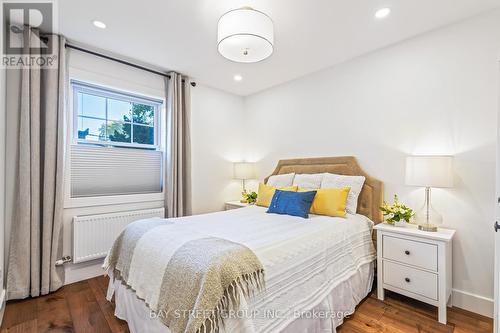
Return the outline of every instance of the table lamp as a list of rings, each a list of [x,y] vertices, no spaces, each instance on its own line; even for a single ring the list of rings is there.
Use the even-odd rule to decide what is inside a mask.
[[[431,188],[448,188],[453,186],[453,172],[452,168],[453,160],[453,156],[408,156],[406,159],[406,185],[425,187],[425,203],[421,210],[416,212],[416,221],[420,230],[434,232],[438,230],[438,225],[442,224],[442,216],[431,206]]]
[[[245,181],[251,179],[255,179],[255,163],[247,162],[238,162],[234,163],[234,174],[233,178],[236,179],[242,180],[242,195],[246,194],[246,192]],[[242,199],[241,202],[246,202],[246,199]]]

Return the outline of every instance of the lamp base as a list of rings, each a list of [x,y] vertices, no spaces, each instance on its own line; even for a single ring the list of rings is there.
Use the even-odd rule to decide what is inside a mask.
[[[426,224],[422,225],[418,225],[418,229],[422,231],[431,232],[436,232],[438,231],[438,227],[434,225],[430,224]]]
[[[245,181],[243,178],[242,182],[243,186],[243,189],[241,193],[242,199],[241,197],[240,203],[248,203],[247,198],[246,200],[247,191],[245,187]]]
[[[426,187],[425,196],[425,203],[423,207],[416,213],[416,221],[418,225],[418,229],[423,231],[432,232],[437,232],[438,230],[437,224],[438,225],[442,224],[442,216],[432,207],[431,202],[431,191],[430,187]]]

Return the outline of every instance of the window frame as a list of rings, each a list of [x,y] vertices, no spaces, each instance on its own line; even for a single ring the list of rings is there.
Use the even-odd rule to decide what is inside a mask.
[[[73,79],[70,82],[72,93],[72,110],[73,120],[72,143],[77,144],[90,144],[103,146],[129,148],[135,148],[157,150],[161,150],[160,134],[161,136],[160,112],[163,104],[162,100],[157,99],[101,86]],[[131,142],[106,141],[82,139],[78,138],[78,122],[79,118],[78,109],[78,93],[88,94],[104,98],[106,99],[106,125],[109,120],[107,117],[107,110],[108,106],[107,100],[108,98],[121,101],[135,103],[152,106],[154,110],[153,131],[154,129],[154,144],[143,144]],[[134,125],[150,127],[150,126],[133,122],[133,115],[132,113],[131,131],[131,140],[133,140],[133,129]],[[91,119],[93,117],[86,117]],[[101,120],[101,118],[94,118]]]
[[[146,99],[159,102],[159,107],[157,115],[159,123],[158,132],[158,150],[165,154],[165,149],[166,137],[161,133],[168,133],[166,125],[164,121],[166,115],[167,101],[164,90],[159,88],[155,88],[152,84],[127,80],[122,77],[118,77],[95,71],[89,71],[73,65],[69,67],[69,78],[65,85],[68,92],[68,100],[66,104],[65,111],[67,119],[66,143],[65,147],[66,151],[65,162],[67,166],[64,173],[65,181],[65,195],[64,208],[67,209],[70,216],[80,209],[104,209],[104,207],[120,207],[130,210],[147,207],[163,207],[163,203],[166,195],[165,184],[165,177],[162,177],[162,193],[154,193],[132,194],[109,196],[83,197],[71,197],[71,164],[70,152],[71,146],[79,144],[75,139],[73,132],[76,127],[76,138],[78,133],[77,122],[73,108],[73,102],[72,83],[75,82],[85,86],[94,87],[104,90],[123,92],[127,95],[134,96],[138,96],[142,99]],[[101,145],[114,147],[107,142]],[[166,164],[162,164],[163,169]],[[123,75],[128,74],[124,71]]]

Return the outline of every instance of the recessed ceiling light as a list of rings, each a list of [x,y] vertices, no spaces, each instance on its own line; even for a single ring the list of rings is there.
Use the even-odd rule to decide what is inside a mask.
[[[106,24],[101,21],[95,20],[91,22],[93,23],[93,25],[98,28],[103,29],[107,28],[106,27]]]
[[[243,77],[240,75],[234,75],[233,79],[238,82],[241,81],[242,81]]]
[[[377,10],[375,14],[375,17],[379,19],[382,19],[387,17],[391,13],[391,9],[389,8],[382,8],[378,10]]]

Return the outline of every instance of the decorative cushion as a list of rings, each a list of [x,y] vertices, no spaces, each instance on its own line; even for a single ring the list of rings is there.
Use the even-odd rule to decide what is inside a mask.
[[[317,189],[321,187],[321,186],[322,181],[324,173],[319,173],[317,174],[296,174],[293,181],[293,185],[295,185],[299,187],[299,188],[308,189]]]
[[[267,213],[285,214],[287,215],[296,216],[304,218],[308,218],[308,214],[317,191],[295,192],[276,190],[274,194],[270,205]]]
[[[289,173],[287,174],[283,174],[270,176],[267,182],[267,185],[277,187],[283,187],[292,186],[295,173]]]
[[[334,174],[329,173],[325,173],[322,180],[321,185],[321,189],[328,188],[337,188],[350,187],[350,189],[347,200],[346,211],[352,214],[356,214],[357,210],[358,198],[359,196],[365,181],[365,176],[350,176]]]
[[[346,213],[346,208],[347,200],[350,189],[348,186],[343,188],[334,188],[318,189],[313,201],[310,211],[310,213],[318,215],[323,215],[335,217],[345,217]],[[300,193],[308,190],[298,188]]]
[[[258,194],[256,203],[259,207],[260,206],[268,207],[270,204],[274,194],[277,189],[284,191],[291,191],[296,192],[298,188],[295,186],[280,187],[278,188],[261,183],[260,182],[258,190]]]

